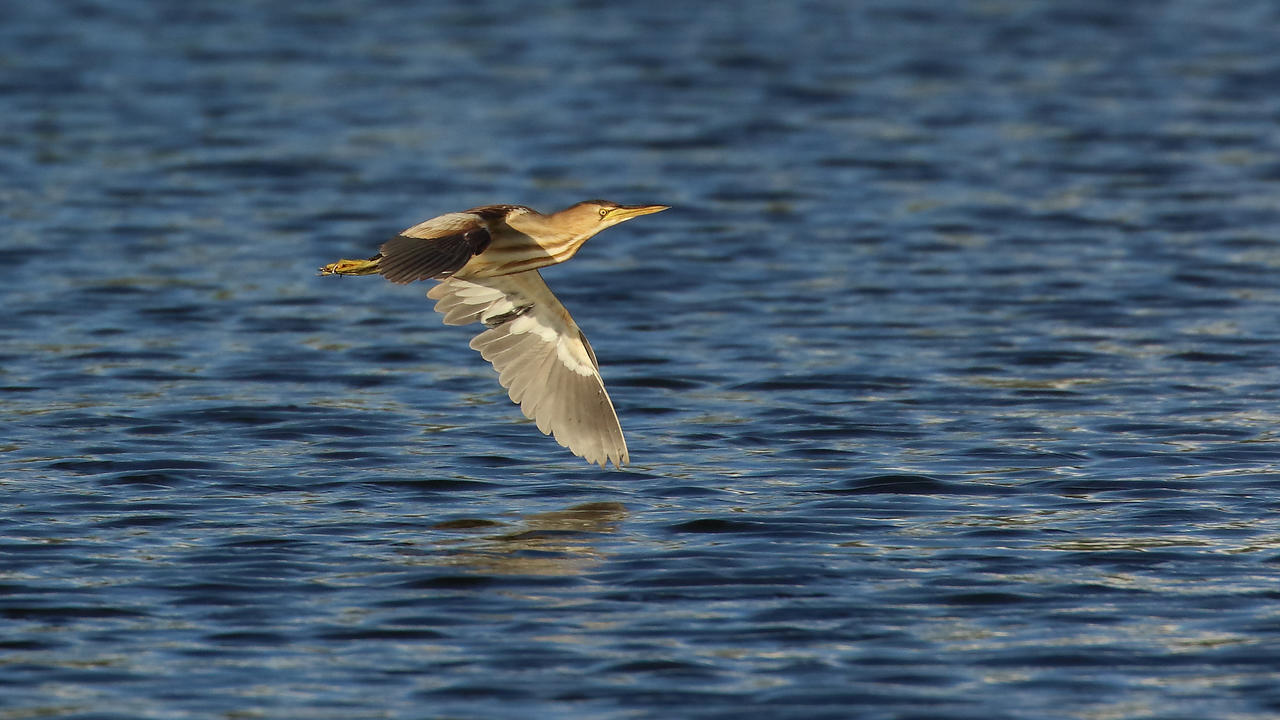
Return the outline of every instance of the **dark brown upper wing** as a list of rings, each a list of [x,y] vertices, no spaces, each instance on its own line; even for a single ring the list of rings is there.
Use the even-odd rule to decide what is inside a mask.
[[[462,268],[473,256],[482,252],[490,243],[490,234],[483,225],[477,225],[464,231],[439,237],[425,238],[401,234],[383,244],[380,249],[381,255],[377,271],[394,283],[405,283],[433,278],[442,279]]]

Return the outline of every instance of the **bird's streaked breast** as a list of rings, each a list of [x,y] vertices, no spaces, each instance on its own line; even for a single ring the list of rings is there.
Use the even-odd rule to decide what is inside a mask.
[[[488,277],[511,274],[537,269],[562,262],[572,257],[586,240],[571,238],[544,239],[541,243],[519,231],[504,225],[491,226],[491,241],[485,251],[476,257],[459,273],[463,276]]]

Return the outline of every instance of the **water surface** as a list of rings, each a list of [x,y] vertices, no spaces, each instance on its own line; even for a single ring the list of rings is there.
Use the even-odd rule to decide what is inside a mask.
[[[1270,718],[1280,711],[1277,605],[1280,198],[1280,15],[1266,2],[733,3],[680,6],[601,3],[239,3],[205,7],[126,1],[14,5],[0,24],[0,205],[3,221],[0,339],[0,718],[833,718]],[[459,329],[441,326],[421,288],[314,274],[324,262],[369,254],[385,237],[435,214],[498,201],[552,210],[590,197],[675,207],[606,232],[546,277],[592,340],[628,437],[634,466],[617,473],[586,466],[525,422]]]

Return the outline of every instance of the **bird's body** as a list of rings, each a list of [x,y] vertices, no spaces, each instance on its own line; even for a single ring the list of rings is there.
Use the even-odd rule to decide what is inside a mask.
[[[411,227],[382,245],[379,255],[367,260],[344,260],[321,267],[321,274],[365,275],[380,274],[396,284],[428,279],[440,281],[428,293],[447,324],[458,325],[480,322],[487,327],[469,344],[495,367],[511,398],[540,430],[591,463],[622,465],[630,460],[618,419],[603,383],[595,354],[571,316],[543,281],[537,269],[569,260],[586,241],[605,228],[635,217],[668,209],[661,205],[625,206],[598,200],[580,203],[548,216],[519,205],[490,205],[442,215]]]

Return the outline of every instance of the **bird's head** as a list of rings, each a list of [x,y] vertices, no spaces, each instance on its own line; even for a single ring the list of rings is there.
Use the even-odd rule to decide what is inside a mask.
[[[590,200],[578,203],[556,214],[557,219],[590,236],[610,227],[635,217],[660,212],[670,207],[663,205],[623,205],[605,200]]]

